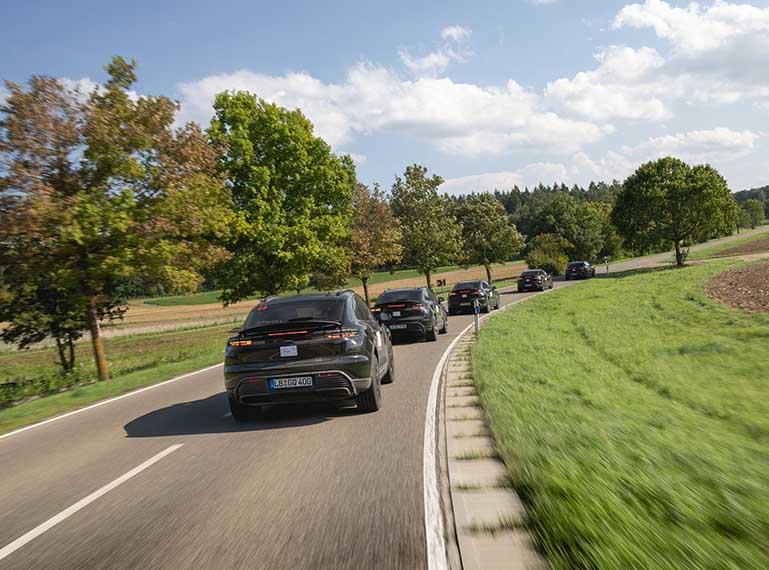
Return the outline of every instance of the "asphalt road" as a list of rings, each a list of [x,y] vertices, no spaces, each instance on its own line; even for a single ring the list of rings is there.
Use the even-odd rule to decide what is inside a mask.
[[[425,567],[423,483],[423,435],[427,397],[434,368],[455,334],[472,321],[470,316],[451,317],[450,332],[432,343],[399,344],[395,347],[397,382],[383,387],[384,408],[378,413],[365,415],[323,407],[306,407],[283,410],[253,424],[238,425],[228,416],[220,366],[0,440],[0,568],[284,568],[415,569]],[[50,526],[3,558],[3,549],[48,520]],[[666,254],[619,264],[614,270],[651,264],[670,257]],[[114,488],[102,488],[141,466],[141,470]],[[503,293],[503,305],[526,296],[515,293]],[[50,519],[69,508],[69,517]]]

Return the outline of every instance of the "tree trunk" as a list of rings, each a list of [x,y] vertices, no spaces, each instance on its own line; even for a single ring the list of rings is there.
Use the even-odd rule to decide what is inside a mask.
[[[683,266],[683,255],[681,249],[681,245],[680,240],[676,239],[675,241],[675,245],[676,265],[679,266]]]
[[[431,289],[431,270],[430,272],[429,270],[425,272],[426,283],[428,288]]]
[[[62,343],[60,338],[56,337],[55,340],[61,368],[65,373],[69,371],[69,368],[65,351],[65,347]]]
[[[364,292],[364,297],[367,305],[370,305],[369,293],[368,288],[368,278],[361,278],[361,280]]]
[[[96,309],[96,300],[92,299],[87,312],[87,316],[96,366],[99,380],[104,381],[109,380],[109,373],[103,339],[101,335],[101,331]]]
[[[490,286],[492,282],[492,276],[490,266],[489,264],[485,264],[484,267],[486,271],[487,276],[487,280],[489,284]]]
[[[69,355],[69,369],[72,370],[74,369],[75,359],[75,341],[72,336],[73,335],[68,335],[67,339],[68,343]]]

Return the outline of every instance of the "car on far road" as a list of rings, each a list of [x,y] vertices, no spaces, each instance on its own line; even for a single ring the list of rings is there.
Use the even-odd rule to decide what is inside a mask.
[[[436,298],[432,291],[426,287],[387,289],[378,298],[372,312],[380,323],[387,327],[393,336],[418,336],[430,341],[437,341],[437,333],[444,334],[448,332],[448,320],[443,298]]]
[[[565,276],[565,280],[578,279],[586,279],[594,277],[596,272],[595,267],[586,261],[574,261],[569,263],[566,269]]]
[[[477,300],[483,313],[487,313],[493,309],[498,309],[500,305],[500,301],[499,294],[495,286],[490,286],[488,282],[481,280],[460,282],[454,285],[449,295],[449,315],[455,315],[464,312],[473,312],[473,302]]]
[[[237,422],[256,418],[265,407],[270,405],[326,401],[344,405],[356,404],[360,411],[373,412],[381,407],[381,385],[394,381],[394,361],[390,333],[371,313],[366,303],[352,290],[329,293],[268,298],[252,309],[239,332],[228,340],[225,354],[224,379],[231,412]]]
[[[543,291],[553,288],[553,281],[552,276],[542,269],[531,269],[523,272],[517,281],[517,288],[518,292],[533,291]]]

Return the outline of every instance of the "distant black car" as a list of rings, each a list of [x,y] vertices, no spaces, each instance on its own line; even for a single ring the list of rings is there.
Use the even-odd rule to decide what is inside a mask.
[[[409,335],[418,336],[430,341],[436,341],[438,333],[445,334],[448,330],[448,322],[447,315],[442,298],[436,298],[431,290],[426,287],[418,287],[387,290],[380,295],[372,311],[378,320],[389,329],[392,335]]]
[[[233,418],[237,421],[252,419],[267,405],[320,401],[356,404],[360,410],[370,412],[378,410],[381,404],[381,384],[394,381],[394,364],[390,333],[373,316],[365,302],[351,290],[325,294],[303,295],[285,298],[273,297],[258,304],[249,314],[241,330],[227,341],[224,368],[225,386]]]
[[[449,295],[449,315],[455,315],[464,312],[472,312],[473,308],[473,302],[478,301],[482,312],[487,313],[493,309],[498,309],[500,305],[499,295],[495,287],[488,284],[488,282],[480,280],[468,281],[455,284]]]
[[[565,274],[565,280],[576,279],[585,279],[595,277],[595,268],[588,261],[573,261],[568,264]]]
[[[552,276],[542,269],[532,269],[523,272],[517,281],[517,288],[518,292],[537,290],[542,291],[553,288],[553,283]]]

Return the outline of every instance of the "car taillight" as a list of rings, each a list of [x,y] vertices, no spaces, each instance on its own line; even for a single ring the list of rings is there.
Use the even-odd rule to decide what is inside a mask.
[[[228,342],[228,346],[239,347],[243,347],[250,346],[252,345],[254,341],[250,340],[231,340],[229,341]]]
[[[351,338],[358,336],[360,333],[360,331],[353,329],[343,329],[335,331],[326,333],[325,337],[328,339],[332,339],[335,340]]]
[[[450,297],[455,296],[458,294],[455,292],[450,292],[449,295]]]

